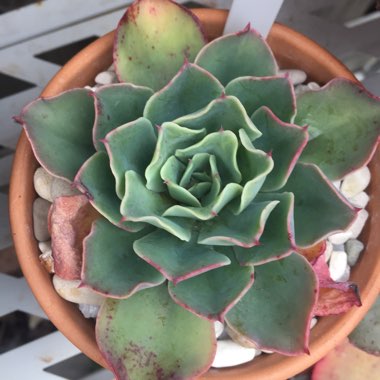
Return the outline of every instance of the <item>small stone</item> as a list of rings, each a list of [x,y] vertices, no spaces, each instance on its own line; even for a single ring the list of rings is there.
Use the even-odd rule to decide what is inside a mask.
[[[214,326],[216,338],[219,338],[222,334],[224,330],[224,324],[218,321],[217,320],[214,324]]]
[[[83,304],[79,304],[79,308],[85,318],[96,318],[98,314],[100,307],[99,305]]]
[[[329,266],[330,275],[333,281],[339,281],[344,275],[346,270],[347,264],[347,254],[343,251],[333,251],[330,259]]]
[[[331,255],[333,251],[333,244],[327,240],[326,243],[326,248],[324,254],[325,260],[327,263],[330,259]]]
[[[310,91],[310,90],[307,85],[298,84],[300,85],[295,86],[295,94],[298,96],[306,92]]]
[[[371,176],[369,168],[365,166],[349,174],[343,179],[341,189],[342,194],[347,198],[351,198],[357,195],[366,189],[370,182]]]
[[[320,89],[320,85],[318,83],[314,82],[309,82],[307,85],[307,87],[311,90],[318,90]]]
[[[306,80],[307,76],[305,72],[301,70],[293,69],[286,69],[284,70],[279,70],[279,75],[288,75],[289,79],[292,83],[294,86],[302,83]]]
[[[314,318],[311,319],[310,324],[310,329],[312,329],[314,328],[318,321],[318,319],[314,317]]]
[[[50,195],[52,200],[54,201],[57,197],[64,196],[69,196],[82,194],[77,189],[72,186],[69,182],[64,180],[60,178],[54,178],[51,184],[51,191]]]
[[[38,245],[41,252],[41,253],[45,253],[46,252],[51,251],[51,240],[50,240],[43,242],[39,242]]]
[[[352,238],[355,239],[359,236],[362,231],[369,216],[368,212],[364,209],[363,209],[359,211],[356,219],[349,228],[349,230],[352,234]]]
[[[52,175],[47,172],[44,168],[40,167],[35,171],[34,176],[34,187],[38,195],[42,198],[49,201],[49,202],[53,202],[50,194],[51,184],[54,178]]]
[[[340,190],[341,185],[341,181],[333,181],[332,183],[334,187],[338,190]]]
[[[113,72],[107,71],[105,71],[100,73],[95,77],[95,81],[97,84],[104,85],[108,85],[116,82],[116,74]]]
[[[211,366],[215,368],[219,368],[230,367],[242,364],[253,360],[256,355],[256,349],[252,348],[247,348],[243,347],[236,343],[231,340],[221,340],[217,342],[217,348],[216,355],[213,362]]]
[[[347,241],[352,237],[352,232],[350,231],[344,231],[346,232],[337,233],[329,236],[328,240],[333,244],[336,245],[344,244]]]
[[[63,298],[71,302],[81,304],[97,305],[101,305],[105,298],[105,297],[99,294],[88,288],[84,287],[80,287],[80,280],[65,280],[54,274],[53,279],[53,283],[54,287],[59,295]]]
[[[40,255],[39,256],[40,261],[43,265],[47,271],[49,273],[53,273],[55,272],[54,267],[54,261],[51,250],[45,252]]]
[[[344,244],[337,244],[333,245],[333,251],[345,251],[344,246]]]
[[[261,349],[262,353],[269,354],[273,354],[274,352],[275,351],[266,350],[262,350]]]
[[[364,244],[360,241],[356,239],[352,239],[348,240],[345,246],[348,258],[348,265],[352,267],[356,264],[362,251],[364,250]]]
[[[363,191],[364,192],[361,192],[355,196],[353,197],[348,199],[351,204],[355,207],[359,208],[363,208],[362,209],[366,207],[370,199],[367,193]]]
[[[339,282],[347,282],[349,280],[350,276],[350,267],[348,264],[345,269],[344,274],[336,281]]]
[[[36,198],[33,204],[33,220],[34,232],[35,238],[39,241],[46,241],[50,239],[50,235],[48,229],[48,220],[47,220],[50,207],[51,203],[44,199],[40,198]]]

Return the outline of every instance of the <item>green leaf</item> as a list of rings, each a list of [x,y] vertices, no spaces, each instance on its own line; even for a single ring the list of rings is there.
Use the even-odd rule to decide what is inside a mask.
[[[221,81],[224,86],[234,79],[245,76],[271,76],[276,74],[277,70],[277,64],[270,49],[262,37],[253,30],[248,25],[246,29],[235,34],[230,34],[216,39],[204,47],[199,53],[196,58],[195,63],[208,71]]]
[[[94,103],[91,90],[83,89],[73,89],[65,92],[55,97],[47,98],[40,98],[31,103],[23,109],[21,116],[24,128],[31,144],[36,157],[43,167],[53,175],[73,181],[76,174],[81,166],[95,151],[92,141],[92,129],[94,122],[95,114]]]
[[[365,351],[373,355],[380,356],[380,296],[378,296],[376,301],[359,324],[349,336],[350,342],[360,349]]]
[[[243,211],[240,214],[236,215],[226,208],[216,217],[203,223],[200,230],[198,242],[199,244],[222,245],[226,246],[231,245],[241,246],[247,248],[257,245],[265,225],[267,219],[272,211],[279,202],[277,201],[269,201],[259,203],[253,202]]]
[[[223,86],[211,74],[199,67],[190,63],[186,63],[174,78],[170,81],[168,85],[151,97],[147,103],[144,112],[144,117],[148,118],[153,124],[159,125],[166,121],[173,121],[173,120],[196,111],[206,106],[213,100],[221,96],[223,92]]]
[[[294,253],[288,257],[259,266],[255,267],[255,283],[246,294],[226,316],[226,321],[230,328],[254,343],[260,348],[277,352],[288,355],[295,355],[308,352],[308,340],[313,307],[317,299],[317,280],[312,268],[305,258],[300,255]]]
[[[134,248],[137,254],[144,260],[161,272],[166,278],[175,283],[185,280],[216,268],[230,264],[230,260],[225,256],[217,252],[210,246],[202,246],[196,243],[196,241],[184,242],[162,230],[157,230],[134,242]]]
[[[230,265],[212,270],[177,284],[169,283],[169,292],[173,299],[180,305],[200,316],[212,320],[218,320],[223,322],[225,314],[231,309],[248,290],[252,285],[254,280],[253,273],[253,267],[242,267],[236,261],[231,250],[224,248],[221,252],[229,252],[229,256],[232,261]]]
[[[257,129],[248,116],[246,111],[238,99],[233,96],[225,96],[214,100],[208,104],[205,108],[201,110],[174,120],[177,124],[190,129],[196,129],[205,128],[208,133],[216,132],[220,130],[229,130],[238,135],[239,129],[244,129],[249,136],[251,140],[255,140],[262,135]]]
[[[174,2],[165,0],[139,0],[130,6],[117,27],[114,49],[114,61],[119,80],[149,87],[156,91],[163,87],[175,74],[179,70],[185,59],[193,61],[197,53],[205,45],[205,38],[202,32],[199,22],[194,15]]]
[[[213,323],[198,317],[173,302],[164,284],[157,287],[146,289],[125,300],[119,300],[107,299],[101,308],[97,319],[96,330],[97,341],[101,352],[112,370],[119,379],[151,380],[156,379],[188,379],[198,377],[208,370],[215,355],[216,343]]]
[[[120,83],[102,87],[94,91],[96,115],[93,133],[94,144],[97,150],[105,150],[101,140],[104,139],[109,132],[122,125],[135,120],[142,116],[145,105],[148,99],[153,95],[153,91],[149,88],[131,85],[133,84]]]
[[[272,111],[265,107],[258,109],[251,118],[262,134],[262,137],[255,142],[255,147],[271,154],[274,162],[274,168],[268,175],[262,188],[262,191],[275,191],[280,189],[284,186],[305,146],[306,146],[308,138],[308,134],[305,129],[293,124],[284,123],[273,114]]]
[[[181,127],[174,123],[167,122],[162,125],[158,132],[158,139],[155,151],[151,162],[146,169],[145,175],[147,182],[146,188],[157,192],[162,191],[166,188],[160,175],[161,168],[165,163],[167,159],[175,153],[176,149],[183,148],[193,144],[201,140],[205,135],[205,129],[197,130],[193,130]]]
[[[247,248],[235,246],[234,249],[237,259],[241,265],[260,265],[280,258],[290,254],[295,245],[294,239],[293,220],[294,194],[290,193],[259,193],[255,199],[256,202],[273,201],[279,201],[279,203],[270,214],[265,224],[263,232],[259,239],[259,244],[251,248]]]
[[[133,243],[147,233],[145,230],[135,233],[130,233],[116,227],[104,219],[99,219],[93,223],[90,235],[83,241],[84,249],[84,255],[81,280],[83,284],[102,294],[106,295],[113,298],[127,298],[136,292],[149,287],[156,286],[164,282],[165,278],[155,269],[137,256],[133,248]]]
[[[115,179],[112,174],[110,167],[109,159],[106,153],[102,151],[96,153],[87,160],[83,165],[74,180],[75,185],[88,197],[90,202],[94,208],[113,224],[128,231],[133,232],[141,230],[146,225],[143,223],[139,223],[123,221],[120,211],[120,200],[117,196],[115,190]]]
[[[240,77],[233,80],[227,85],[225,90],[226,94],[236,96],[240,101],[244,107],[248,115],[251,115],[262,106],[266,106],[281,120],[285,122],[291,122],[296,114],[296,104],[294,90],[293,86],[289,79],[284,77]]]
[[[319,135],[309,142],[300,159],[303,163],[316,163],[331,180],[336,180],[368,163],[375,151],[378,143],[380,131],[380,99],[367,92],[362,86],[341,78],[330,82],[320,90],[307,92],[297,98],[298,111],[295,123],[301,125],[308,125],[318,131]]]
[[[297,245],[302,247],[311,246],[324,239],[333,232],[342,231],[346,230],[354,220],[357,213],[353,207],[347,202],[323,174],[317,166],[310,164],[305,164],[299,163],[295,167],[285,186],[282,191],[294,193],[295,198],[294,213],[295,236]]]
[[[120,210],[126,221],[140,222],[144,222],[165,230],[182,240],[189,241],[191,235],[192,221],[187,219],[179,218],[170,218],[162,216],[166,209],[173,205],[173,201],[164,194],[148,190],[145,186],[142,177],[134,171],[127,171],[125,174],[125,194],[121,204]]]
[[[132,170],[143,176],[145,170],[152,158],[155,148],[157,139],[155,135],[153,127],[148,119],[142,118],[138,119],[115,129],[108,134],[104,143],[106,147],[110,160],[110,166],[116,180],[116,192],[119,198],[122,199],[125,191],[125,171]]]

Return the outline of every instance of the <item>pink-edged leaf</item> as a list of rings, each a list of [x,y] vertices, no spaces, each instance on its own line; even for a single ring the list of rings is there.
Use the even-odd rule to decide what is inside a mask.
[[[230,328],[245,336],[250,341],[256,343],[257,347],[267,350],[275,351],[287,355],[297,355],[303,353],[308,353],[308,346],[310,327],[310,321],[313,315],[313,311],[317,298],[318,288],[317,279],[312,268],[305,258],[296,253],[284,258],[255,267],[255,283],[243,297],[226,315],[226,321]]]
[[[349,342],[346,338],[342,343],[332,350],[321,360],[314,367],[311,378],[313,380],[378,380],[380,377],[380,357],[371,355],[357,348]]]
[[[169,292],[173,299],[180,305],[197,315],[212,320],[217,320],[223,322],[226,314],[244,295],[248,291],[252,285],[254,280],[253,266],[241,267],[235,259],[231,248],[222,247],[218,247],[219,250],[227,255],[231,260],[231,264],[209,271],[177,284],[169,283]]]
[[[312,265],[315,272],[318,278],[319,284],[319,294],[318,301],[314,309],[314,314],[318,316],[324,316],[338,314],[346,312],[354,306],[361,306],[361,302],[357,285],[351,282],[336,282],[331,279],[328,267],[323,254],[316,259]]]
[[[135,241],[133,248],[139,256],[163,274],[166,278],[175,283],[185,280],[216,268],[230,264],[230,259],[226,256],[218,252],[211,246],[200,245],[193,241],[185,242],[170,234],[163,230],[159,229]]]
[[[134,241],[145,235],[148,232],[144,230],[134,233],[128,232],[115,226],[103,218],[95,221],[92,227],[91,232],[84,241],[83,245],[84,249],[83,264],[81,276],[82,284],[92,289],[101,294],[114,298],[127,298],[136,292],[146,288],[156,286],[164,282],[165,278],[154,268],[138,257],[134,251],[133,247]]]
[[[295,121],[297,125],[309,125],[318,135],[308,143],[300,158],[301,162],[314,163],[332,180],[339,179],[351,172],[367,164],[373,155],[379,142],[380,126],[380,98],[376,97],[365,90],[361,85],[342,78],[333,80],[319,90],[306,92],[297,98],[297,115]]]
[[[80,279],[81,268],[82,264],[82,246],[83,240],[90,232],[93,221],[100,217],[99,213],[92,207],[85,195],[76,195],[72,196],[63,196],[55,199],[51,208],[49,218],[49,226],[52,242],[52,251],[54,262],[55,273],[60,277],[66,280],[76,280]]]
[[[214,326],[212,322],[198,317],[176,304],[169,295],[165,284],[157,287],[142,290],[126,300],[107,299],[101,308],[97,319],[96,334],[98,345],[108,364],[119,380],[134,379],[139,380],[168,379],[193,379],[200,376],[208,370],[215,355],[216,345]]]

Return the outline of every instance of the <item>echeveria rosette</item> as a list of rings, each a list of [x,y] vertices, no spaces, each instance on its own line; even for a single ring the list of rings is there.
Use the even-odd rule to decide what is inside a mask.
[[[309,328],[318,293],[318,283],[312,267],[297,251],[299,247],[312,246],[334,232],[347,229],[357,213],[337,192],[329,180],[338,178],[368,161],[377,144],[380,113],[379,101],[354,84],[345,80],[335,80],[319,91],[306,93],[296,100],[293,87],[288,78],[277,75],[277,65],[269,48],[257,33],[248,28],[239,33],[222,37],[206,45],[198,23],[189,12],[168,0],[139,0],[132,5],[118,27],[114,55],[119,80],[131,82],[106,86],[94,91],[76,88],[51,99],[38,99],[24,109],[21,118],[37,158],[49,172],[74,183],[104,218],[95,221],[85,241],[81,283],[108,297],[98,316],[96,330],[99,347],[119,379],[192,378],[208,370],[215,353],[214,320],[226,321],[231,329],[263,348],[289,355],[307,352]],[[165,81],[161,83],[160,69],[165,61]],[[328,151],[327,159],[319,153],[325,146]],[[166,45],[173,35],[178,36],[174,44]],[[342,148],[347,143],[356,154]],[[342,109],[350,113],[341,119]],[[194,43],[186,44],[189,35]]]

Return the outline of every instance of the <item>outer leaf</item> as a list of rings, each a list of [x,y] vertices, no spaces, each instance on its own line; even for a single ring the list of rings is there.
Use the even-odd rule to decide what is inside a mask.
[[[259,244],[259,240],[265,225],[267,219],[272,211],[279,202],[277,201],[267,202],[253,202],[243,211],[239,214],[235,215],[228,209],[223,210],[218,216],[202,224],[198,240],[198,244],[222,245],[224,246],[235,245],[247,248]]]
[[[293,215],[294,197],[292,193],[284,193],[280,194],[274,193],[268,194],[260,192],[254,200],[258,202],[271,201],[279,200],[279,203],[270,214],[265,224],[264,231],[259,239],[259,244],[248,249],[244,247],[234,247],[235,254],[241,265],[260,265],[272,261],[277,260],[290,254],[295,246],[294,240],[293,221]]]
[[[142,177],[132,171],[125,172],[125,181],[126,191],[120,207],[121,212],[125,220],[136,222],[145,222],[167,231],[176,236],[182,240],[189,241],[191,236],[191,230],[193,222],[190,220],[179,218],[170,218],[162,216],[165,210],[173,204],[171,200],[164,194],[154,192],[147,189],[144,184]]]
[[[361,302],[357,285],[351,282],[336,282],[331,279],[328,267],[325,260],[324,255],[320,255],[312,264],[315,272],[318,278],[320,291],[319,294],[318,301],[314,309],[314,314],[318,316],[325,316],[343,313],[351,309],[354,305],[361,306]]]
[[[257,129],[248,116],[246,111],[238,99],[233,96],[223,96],[209,103],[204,109],[182,117],[178,118],[174,122],[184,127],[192,129],[196,129],[205,128],[209,134],[210,133],[220,130],[228,130],[233,131],[237,136],[240,129],[244,129],[252,141],[261,136],[261,134]]]
[[[226,252],[231,259],[231,264],[227,266],[210,271],[177,284],[169,283],[169,292],[174,300],[183,307],[202,317],[212,320],[218,320],[223,322],[225,314],[239,301],[252,285],[254,280],[253,267],[241,267],[236,261],[230,248],[225,248],[220,252]]]
[[[109,158],[105,152],[97,152],[87,160],[75,177],[74,183],[88,198],[93,207],[107,219],[112,223],[117,226],[131,232],[139,231],[144,227],[144,223],[139,223],[123,221],[120,211],[120,200],[117,196],[115,190],[115,180],[111,172],[110,167]]]
[[[216,39],[204,47],[199,53],[195,61],[196,64],[204,68],[220,80],[223,85],[227,85],[231,81],[236,78],[246,76],[268,76],[275,75],[277,71],[277,64],[270,49],[261,36],[248,25],[246,29],[238,33],[224,36]]]
[[[299,96],[297,100],[298,110],[295,122],[300,125],[307,124],[320,134],[308,144],[301,157],[301,162],[316,163],[331,180],[339,179],[369,162],[376,149],[379,140],[380,128],[380,99],[367,92],[362,86],[344,79],[334,79],[320,90],[309,92]]]
[[[134,248],[137,254],[144,260],[161,272],[166,278],[175,283],[185,280],[216,268],[230,264],[230,260],[225,256],[216,251],[210,246],[202,246],[193,241],[187,242],[183,242],[177,238],[161,230],[157,230],[134,242]]]
[[[233,95],[237,97],[243,105],[248,115],[251,115],[261,107],[264,106],[268,107],[279,119],[285,122],[291,122],[295,116],[296,110],[296,105],[294,88],[288,77],[279,77],[273,76],[275,77],[240,77],[233,80],[227,85],[225,90],[227,95]]]
[[[147,231],[143,231],[136,233],[130,233],[114,226],[104,219],[100,219],[94,222],[90,235],[83,241],[84,249],[84,255],[82,271],[82,284],[100,293],[113,298],[126,298],[138,291],[149,287],[156,286],[164,282],[165,278],[150,265],[136,255],[133,248],[133,243],[138,239],[145,235]]]
[[[44,168],[54,175],[72,181],[79,169],[86,159],[90,157],[95,151],[92,142],[92,129],[95,115],[94,104],[90,90],[82,89],[74,89],[63,93],[55,97],[45,99],[41,98],[34,101],[24,108],[21,115],[21,121],[32,146],[35,156]]]
[[[192,61],[205,43],[205,39],[198,21],[193,14],[172,1],[162,0],[140,0],[135,2],[130,6],[117,27],[114,49],[114,56],[115,68],[120,80],[152,88],[156,91],[161,88],[170,80],[183,64],[185,58]]]
[[[346,229],[354,220],[357,213],[353,207],[348,203],[315,165],[307,164],[297,164],[285,187],[282,190],[295,193],[294,219],[297,245],[303,247],[313,245],[335,231],[341,231]]]
[[[274,162],[274,168],[268,175],[262,189],[264,191],[275,191],[280,189],[284,186],[305,146],[307,145],[308,135],[306,129],[297,126],[293,124],[284,123],[280,119],[276,117],[270,109],[266,107],[262,107],[253,114],[252,119],[255,124],[262,133],[262,137],[255,142],[255,147],[271,154]]]
[[[132,170],[143,176],[147,166],[151,160],[155,149],[157,139],[155,135],[153,127],[148,119],[140,118],[117,128],[108,134],[104,143],[110,159],[110,165],[116,181],[116,192],[119,198],[122,199],[125,191],[125,185],[124,180],[126,171]]]
[[[217,79],[208,72],[193,64],[185,63],[184,65],[174,78],[163,89],[152,96],[147,103],[144,112],[144,117],[148,118],[154,124],[161,124],[166,121],[172,121],[177,118],[194,112],[206,106],[213,100],[221,96],[223,92],[223,86],[219,83]]]
[[[288,257],[259,266],[255,267],[255,282],[253,286],[247,293],[226,316],[226,320],[230,328],[243,335],[248,339],[257,344],[259,348],[270,350],[289,355],[296,355],[308,351],[308,341],[312,312],[317,296],[317,281],[313,271],[307,260],[298,254],[294,253]]]
[[[149,88],[131,85],[133,84],[120,83],[106,86],[103,86],[94,93],[96,113],[93,135],[94,144],[97,150],[105,150],[101,141],[109,132],[122,125],[137,119],[142,116],[145,105],[149,97],[153,95],[153,91]]]
[[[331,351],[321,360],[314,367],[312,374],[312,380],[323,380],[327,379],[342,380],[377,380],[380,376],[380,358],[369,354],[355,347],[346,339],[344,342]]]
[[[378,296],[377,300],[368,312],[364,318],[355,329],[349,336],[349,340],[357,347],[371,354],[380,356],[380,296]]]
[[[146,187],[149,189],[157,192],[166,190],[161,177],[160,172],[167,159],[174,154],[177,149],[191,145],[201,140],[205,135],[205,129],[197,130],[197,131],[181,127],[174,123],[168,123],[163,124],[161,128],[159,128],[157,145],[151,162],[146,169],[145,175],[147,182]]]
[[[116,376],[120,379],[136,379],[140,380],[163,379],[189,379],[199,376],[208,370],[215,355],[216,343],[213,323],[195,316],[173,302],[168,293],[165,284],[157,287],[144,290],[125,300],[117,300],[107,299],[101,308],[97,321],[96,334],[99,348]]]

